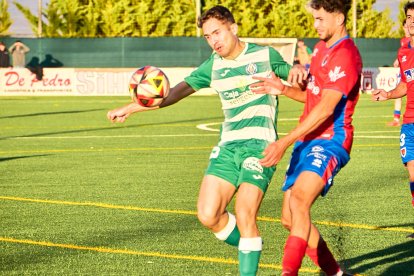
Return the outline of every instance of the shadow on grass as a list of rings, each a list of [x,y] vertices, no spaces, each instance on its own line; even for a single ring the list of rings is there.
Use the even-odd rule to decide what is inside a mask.
[[[14,118],[31,117],[48,115],[67,114],[71,114],[82,113],[98,111],[105,110],[103,109],[91,109],[89,110],[79,110],[67,111],[49,112],[36,113],[26,114],[12,115],[8,116],[4,116],[0,117],[0,119],[10,119]]]
[[[74,133],[89,132],[105,130],[119,129],[120,127],[125,128],[137,128],[141,127],[161,125],[172,124],[183,123],[196,122],[200,122],[214,120],[222,119],[222,117],[210,117],[208,118],[202,118],[187,120],[172,121],[168,121],[156,123],[139,124],[131,125],[125,125],[119,124],[115,126],[111,127],[96,128],[82,129],[70,130],[66,131],[50,132],[32,134],[26,135],[12,136],[0,137],[0,140],[4,140],[16,138],[20,138],[37,137],[52,135],[61,134],[69,134]]]
[[[353,273],[360,273],[362,274],[369,270],[379,266],[383,266],[390,262],[390,264],[380,275],[386,276],[387,275],[394,275],[405,276],[414,275],[414,239],[408,239],[408,241],[403,243],[399,244],[380,250],[376,251],[353,258],[345,260],[341,262],[347,263]]]
[[[23,159],[27,158],[40,157],[47,156],[50,154],[41,154],[43,155],[38,155],[22,156],[6,157],[0,157],[0,162],[4,162],[18,159]]]

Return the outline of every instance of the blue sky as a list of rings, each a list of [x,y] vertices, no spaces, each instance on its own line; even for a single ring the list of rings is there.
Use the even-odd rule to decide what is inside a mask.
[[[9,0],[9,11],[11,15],[12,21],[13,19],[13,24],[10,29],[11,35],[22,36],[33,36],[33,32],[32,32],[29,24],[20,11],[18,11],[14,4]],[[384,10],[388,6],[391,10],[391,17],[396,21],[398,16],[399,0],[377,0],[374,8],[380,11]],[[17,2],[31,9],[33,14],[37,14],[38,12],[37,10],[38,0],[14,0]],[[49,0],[42,0],[43,6],[46,6]]]

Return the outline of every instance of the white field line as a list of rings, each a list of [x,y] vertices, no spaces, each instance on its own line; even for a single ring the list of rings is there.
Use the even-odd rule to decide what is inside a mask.
[[[6,138],[9,140],[17,139],[83,139],[106,138],[141,138],[160,137],[158,138],[167,137],[198,137],[213,136],[217,136],[217,134],[207,134],[165,134],[137,135],[99,135],[77,136],[26,136]],[[356,131],[354,138],[375,139],[399,139],[399,129],[397,130],[371,131]],[[211,132],[218,132],[221,130],[216,126],[221,125],[222,122],[213,122],[209,123],[196,125],[198,129]],[[294,121],[298,120],[298,118],[282,118],[278,121]],[[374,134],[372,133],[385,134],[383,133],[398,134],[396,135],[389,136],[387,135],[360,135],[363,134]],[[279,132],[278,135],[287,135],[287,133],[283,133]],[[370,117],[369,115],[364,118]],[[388,116],[381,116],[384,117],[390,117]],[[380,115],[375,117],[381,117]]]

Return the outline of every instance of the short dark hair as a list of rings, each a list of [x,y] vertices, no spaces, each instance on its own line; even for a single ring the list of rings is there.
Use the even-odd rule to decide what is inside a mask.
[[[345,18],[344,23],[345,25],[347,16],[352,4],[352,0],[311,0],[310,3],[310,7],[316,10],[318,10],[321,8],[330,13],[334,12],[338,12],[343,14]]]
[[[228,22],[232,24],[236,22],[231,12],[226,8],[222,6],[218,5],[211,8],[202,14],[198,19],[197,26],[201,29],[203,25],[208,19],[213,18],[223,22]]]
[[[407,11],[411,9],[414,9],[414,2],[407,2],[404,6],[404,10],[406,17],[407,15]]]

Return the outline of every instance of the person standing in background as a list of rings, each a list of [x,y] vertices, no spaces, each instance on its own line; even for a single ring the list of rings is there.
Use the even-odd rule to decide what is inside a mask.
[[[0,41],[0,67],[4,68],[9,67],[10,67],[10,56],[8,51],[4,43]]]
[[[304,66],[305,66],[306,69],[309,69],[312,56],[312,50],[306,45],[302,39],[299,39],[297,43],[297,56],[295,57],[295,61]]]
[[[13,63],[13,67],[16,68],[24,68],[26,63],[25,61],[25,57],[26,53],[30,51],[30,48],[28,47],[19,40],[17,40],[9,49],[9,50],[12,55]]]

